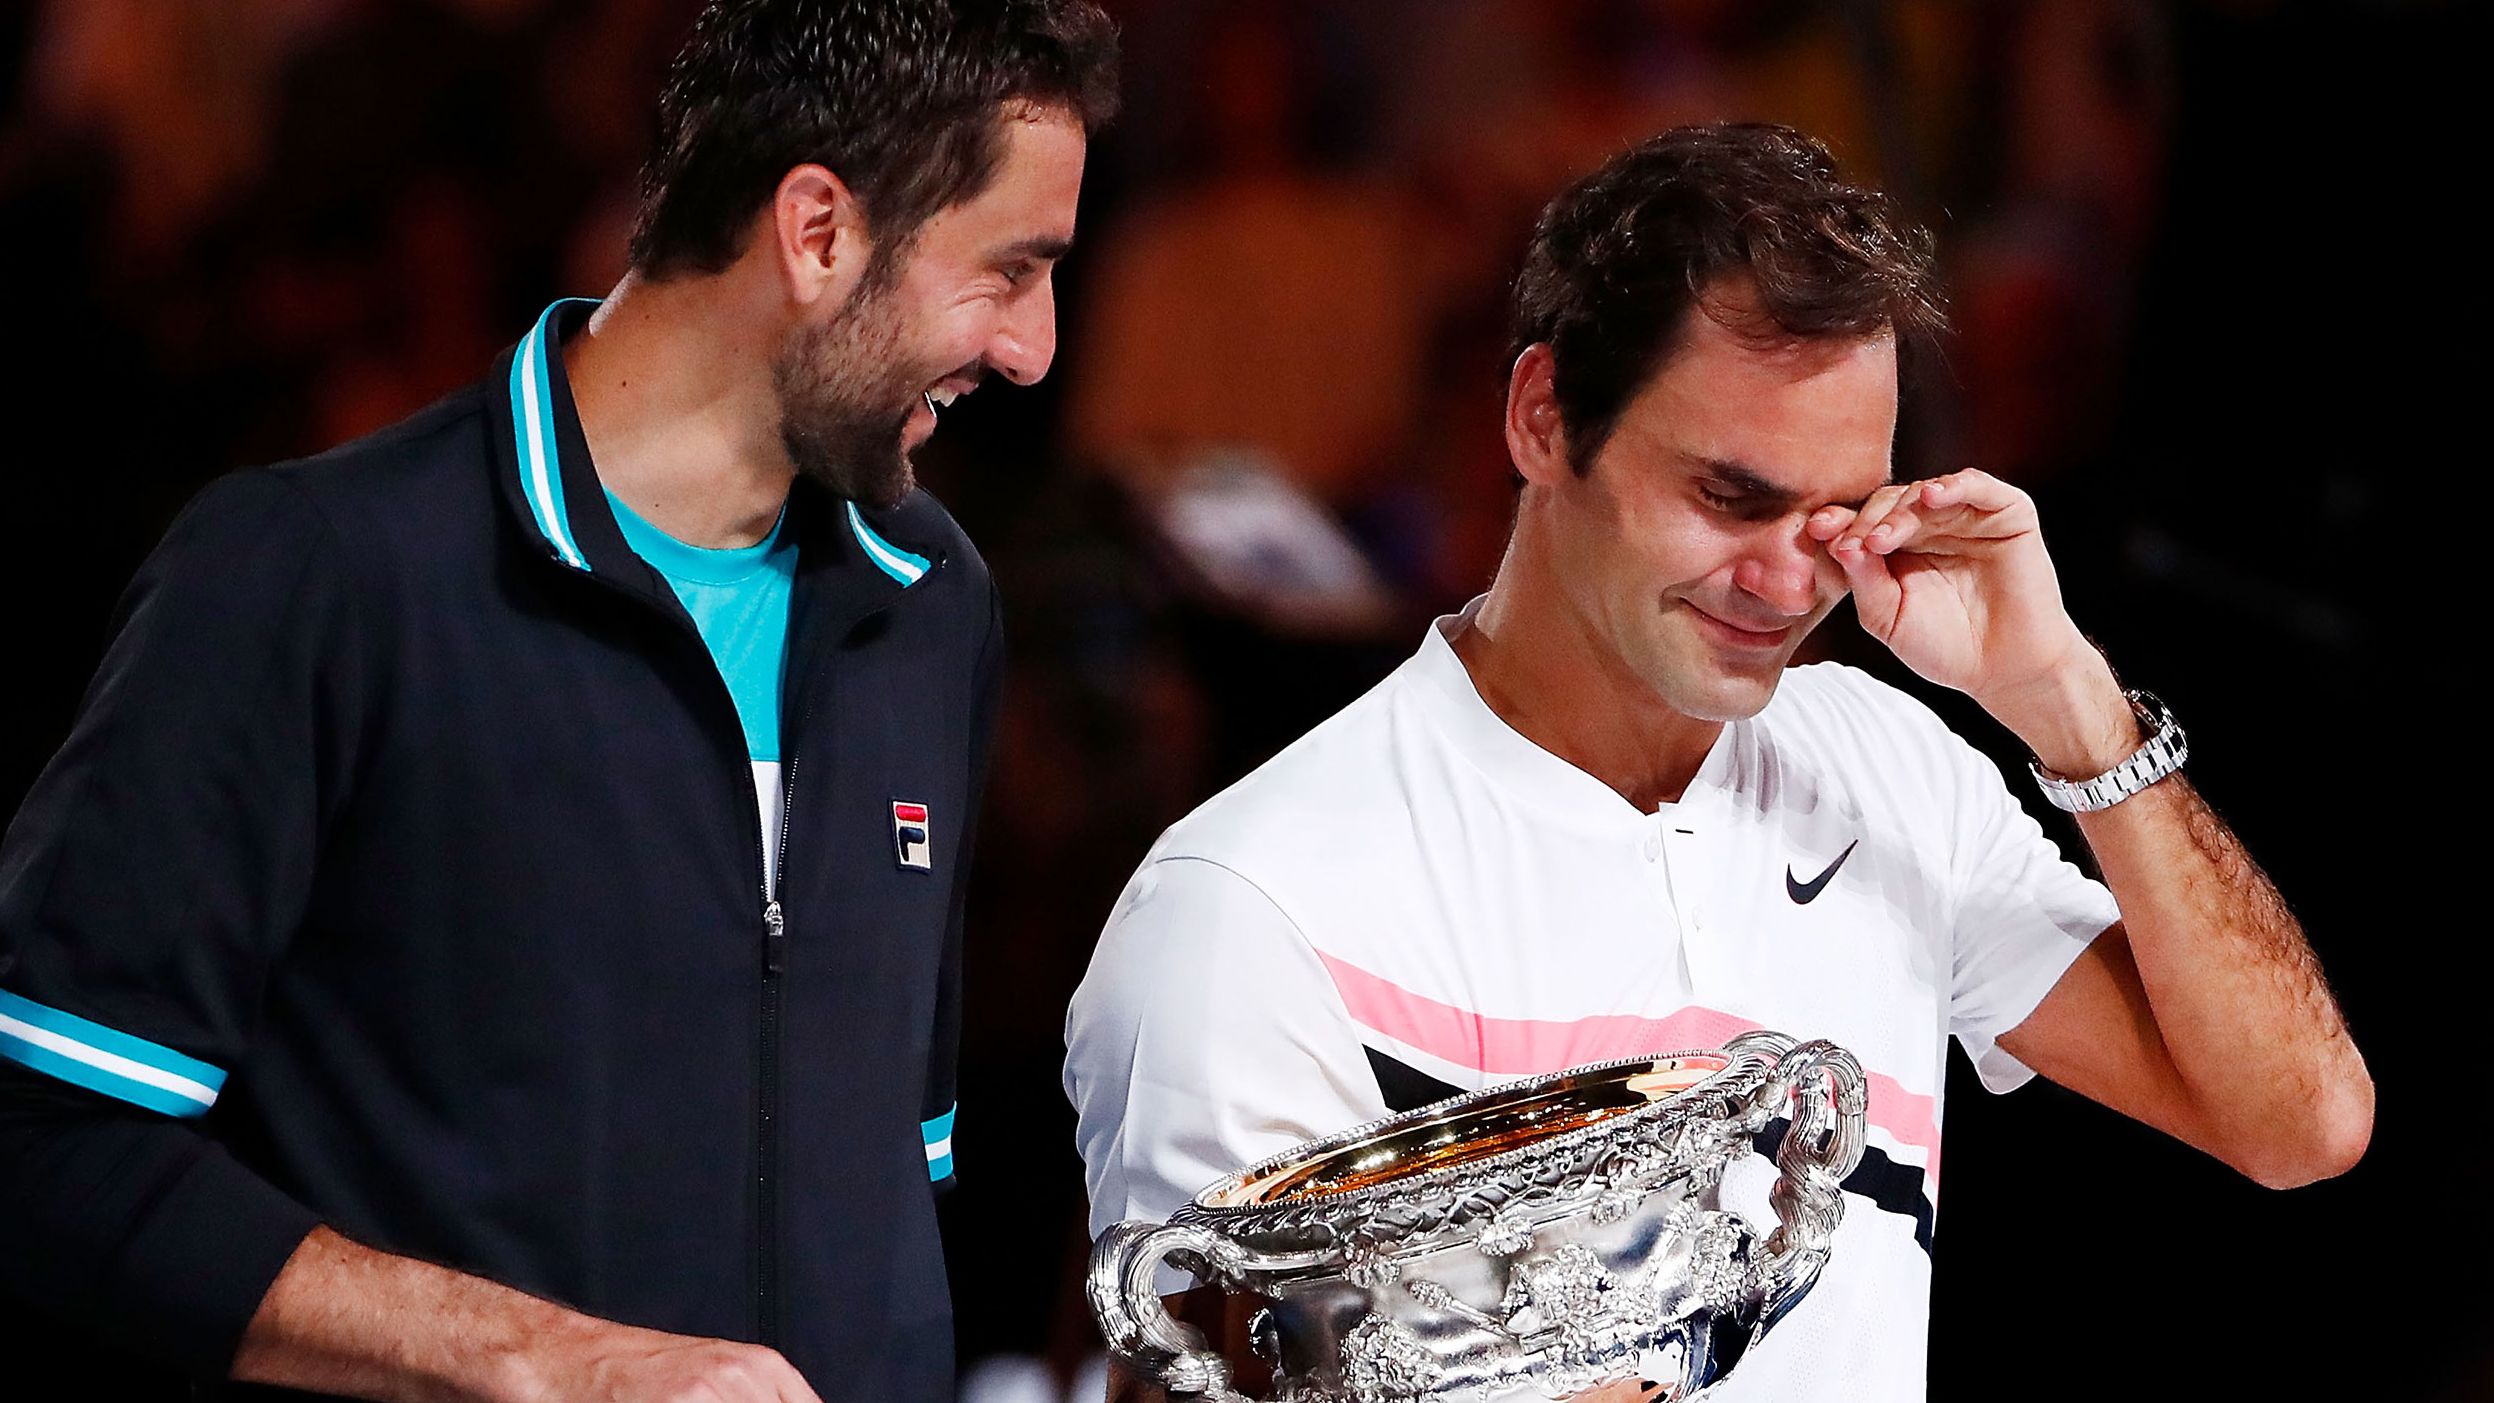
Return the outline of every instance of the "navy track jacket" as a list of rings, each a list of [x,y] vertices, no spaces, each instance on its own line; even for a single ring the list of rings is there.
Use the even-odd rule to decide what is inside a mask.
[[[592,468],[554,344],[584,309],[557,305],[486,380],[403,423],[310,460],[223,478],[191,504],[135,580],[72,734],[25,800],[0,851],[0,1291],[218,1379],[266,1288],[314,1224],[637,1326],[776,1345],[827,1399],[949,1400],[952,1325],[930,1181],[949,1176],[962,894],[1001,657],[997,602],[984,562],[931,497],[866,512],[800,479],[787,510],[800,547],[783,693],[784,829],[777,909],[766,910],[761,825],[738,711],[671,588],[626,547]]]

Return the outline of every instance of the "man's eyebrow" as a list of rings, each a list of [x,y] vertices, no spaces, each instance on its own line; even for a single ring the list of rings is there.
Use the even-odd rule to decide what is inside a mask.
[[[1693,466],[1735,493],[1764,505],[1788,508],[1802,503],[1802,494],[1770,479],[1740,461],[1699,455],[1683,455]],[[1858,511],[1869,500],[1865,497],[1834,504]]]
[[[1024,239],[1005,246],[990,255],[989,261],[992,266],[1002,267],[1027,261],[1055,262],[1061,260],[1072,250],[1071,237],[1054,235],[1043,235]]]

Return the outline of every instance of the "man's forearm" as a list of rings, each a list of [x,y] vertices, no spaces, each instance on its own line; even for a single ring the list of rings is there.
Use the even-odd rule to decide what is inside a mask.
[[[522,1348],[533,1336],[562,1328],[575,1313],[510,1288],[430,1264],[365,1248],[324,1227],[317,1229],[296,1249],[254,1316],[234,1360],[234,1379],[396,1403],[524,1398],[531,1392]]]
[[[2080,826],[2119,905],[2140,978],[2171,1060],[2206,1125],[2231,1161],[2260,1182],[2282,1187],[2340,1174],[2359,1157],[2371,1135],[2373,1085],[2299,924],[2265,873],[2183,776],[2176,775],[2107,809],[2079,816]]]
[[[2371,1129],[2373,1086],[2303,932],[2270,880],[2183,775],[2172,776],[2113,805],[2076,818],[2122,914],[2122,926],[2160,1037],[2209,1147],[2262,1183],[2286,1187],[2343,1172],[2362,1153]],[[2048,770],[2074,780],[2104,772],[2128,756],[2144,738],[2109,667],[2089,648],[2035,692],[1994,703],[1994,714],[2017,732]]]
[[[567,1403],[592,1398],[614,1403],[645,1403],[696,1396],[726,1403],[819,1403],[819,1399],[779,1354],[761,1346],[665,1333],[595,1318],[477,1277],[361,1246],[320,1227],[300,1244],[259,1305],[235,1357],[234,1379],[394,1403]]]

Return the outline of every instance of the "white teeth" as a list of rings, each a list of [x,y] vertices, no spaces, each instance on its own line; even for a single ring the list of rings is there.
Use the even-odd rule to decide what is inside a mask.
[[[956,401],[960,397],[958,392],[948,388],[940,387],[930,393],[930,397],[937,405],[948,406]]]

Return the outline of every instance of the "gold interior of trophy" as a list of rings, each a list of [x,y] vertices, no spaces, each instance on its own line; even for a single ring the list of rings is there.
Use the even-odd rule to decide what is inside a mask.
[[[1396,1179],[1483,1159],[1646,1107],[1693,1087],[1724,1069],[1727,1057],[1695,1053],[1529,1085],[1488,1101],[1461,1106],[1432,1119],[1401,1125],[1309,1160],[1283,1165],[1205,1200],[1207,1207],[1249,1207],[1349,1191]]]

